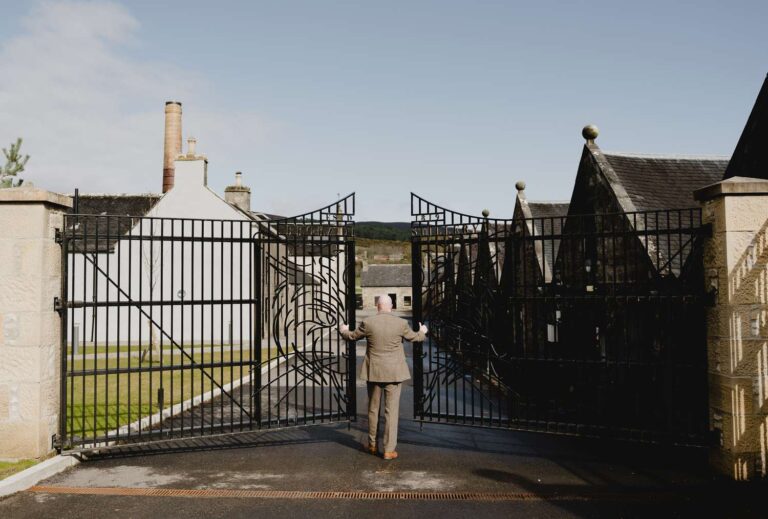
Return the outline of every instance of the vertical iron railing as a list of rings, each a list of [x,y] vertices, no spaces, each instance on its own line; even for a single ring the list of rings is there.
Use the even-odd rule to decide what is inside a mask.
[[[62,248],[62,285],[58,308],[61,315],[61,402],[58,447],[88,449],[163,439],[247,431],[255,429],[354,418],[354,346],[339,340],[335,329],[339,320],[354,321],[354,199],[353,194],[330,207],[287,220],[224,220],[68,214],[58,238]]]
[[[243,393],[249,374],[260,362],[252,353],[250,332],[235,334],[227,324],[253,313],[255,300],[234,287],[248,286],[252,277],[246,260],[253,245],[254,222],[170,218],[67,214],[61,232],[63,281],[60,308],[62,315],[62,405],[60,439],[62,446],[88,448],[218,432],[231,432],[251,427],[258,416]]]
[[[702,249],[701,209],[675,209],[632,213],[553,216],[538,218],[496,219],[453,212],[412,194],[413,293],[415,309],[431,328],[431,336],[414,360],[415,417],[420,420],[490,427],[503,427],[645,440],[702,443],[706,435],[706,362]]]

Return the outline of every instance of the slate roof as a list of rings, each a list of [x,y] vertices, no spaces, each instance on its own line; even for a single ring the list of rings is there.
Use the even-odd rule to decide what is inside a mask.
[[[532,220],[527,220],[528,232],[531,235],[546,237],[560,235],[568,212],[569,202],[544,202],[528,201],[528,206]],[[535,250],[539,266],[546,282],[551,282],[553,269],[561,241],[560,239],[537,240]]]
[[[659,156],[602,152],[634,206],[636,211],[689,208],[697,205],[693,199],[693,191],[721,180],[728,164],[728,159],[724,157]]]
[[[412,287],[412,269],[411,265],[375,265],[369,265],[367,270],[362,270],[361,281],[361,286],[366,287]]]
[[[699,156],[651,155],[604,152],[593,143],[587,143],[586,147],[614,196],[620,211],[628,213],[697,208],[698,204],[693,200],[693,191],[720,181],[728,164],[727,157]],[[654,212],[633,216],[627,215],[628,223],[639,231],[650,231],[638,237],[655,268],[662,273],[680,274],[692,249],[690,234],[676,232],[675,227],[694,228],[700,224],[698,213],[681,211],[676,213]]]
[[[565,201],[556,201],[552,202],[544,201],[529,201],[528,204],[533,218],[546,218],[555,217],[557,218],[566,216],[569,208],[569,202]]]
[[[163,195],[154,193],[143,194],[81,194],[75,199],[76,207],[71,208],[70,213],[81,215],[68,221],[77,227],[75,231],[76,235],[87,234],[88,240],[78,240],[76,243],[85,247],[84,251],[91,252],[110,252],[119,238],[129,232],[137,222],[137,218],[146,216]],[[135,218],[100,218],[99,215],[122,216],[130,216]],[[99,240],[94,239],[98,234]],[[68,231],[72,231],[71,226]]]
[[[732,178],[736,176],[768,179],[768,77],[766,77],[747,122],[738,142],[729,164],[722,179]]]
[[[282,220],[288,218],[284,216],[277,215],[256,211],[249,211],[249,216],[255,220]]]
[[[143,194],[81,194],[77,197],[78,209],[78,214],[104,214],[112,215],[145,216],[163,195],[155,193],[145,193]]]

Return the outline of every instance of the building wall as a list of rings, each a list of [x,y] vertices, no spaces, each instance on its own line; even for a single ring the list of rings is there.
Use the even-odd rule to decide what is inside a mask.
[[[254,249],[250,244],[160,241],[151,239],[118,241],[113,252],[93,255],[74,254],[70,256],[70,300],[107,302],[164,300],[170,301],[247,299],[253,297],[254,288],[251,281]],[[152,339],[168,343],[170,337],[185,343],[229,343],[231,326],[233,343],[249,342],[252,331],[250,305],[202,304],[193,306],[151,305],[70,310],[68,337],[71,342],[75,330],[79,334],[78,343],[115,343],[149,344]],[[163,196],[147,216],[136,225],[129,235],[222,238],[250,238],[256,231],[250,219],[233,208],[206,186],[206,166],[203,160],[176,161],[176,183],[174,188]]]
[[[70,255],[69,300],[106,302],[129,301],[170,301],[162,305],[134,305],[69,310],[68,338],[70,342],[77,333],[77,343],[148,344],[156,341],[168,344],[171,339],[183,344],[249,344],[254,333],[257,289],[254,285],[257,248],[255,242],[225,243],[192,241],[180,242],[147,239],[141,240],[119,240],[112,252],[86,256],[79,253]],[[292,257],[286,246],[276,241],[262,244],[262,282],[263,336],[275,337],[275,333],[296,333],[294,324],[304,322],[308,310],[327,326],[332,326],[338,318],[333,313],[338,301],[343,301],[344,281],[339,278],[339,265],[343,265],[345,249],[329,257]],[[242,213],[232,207],[206,186],[204,163],[200,161],[177,161],[175,187],[161,198],[150,213],[129,233],[134,236],[167,236],[203,238],[230,238],[248,240],[259,233],[259,227]],[[296,286],[285,274],[292,268],[287,261],[302,267],[320,283],[310,287]],[[205,303],[183,306],[175,304],[185,300],[207,301],[218,300],[225,304]],[[301,344],[305,341],[285,337],[281,342]]]
[[[396,294],[396,304],[397,310],[410,310],[412,305],[405,305],[405,297],[412,298],[412,292],[411,287],[370,287],[362,286],[363,304],[363,309],[375,309],[375,297],[381,294]]]
[[[701,190],[704,203],[703,217],[705,222],[712,224],[712,238],[707,241],[704,258],[708,286],[716,292],[716,304],[708,309],[707,320],[710,426],[721,441],[712,452],[712,464],[719,472],[738,481],[768,476],[768,181],[741,178],[729,180]]]

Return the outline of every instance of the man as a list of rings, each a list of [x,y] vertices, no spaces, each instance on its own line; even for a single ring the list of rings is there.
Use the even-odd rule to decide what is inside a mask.
[[[401,382],[410,379],[410,373],[407,365],[402,341],[423,342],[428,331],[427,327],[419,323],[420,328],[418,332],[412,331],[406,320],[392,314],[392,301],[388,295],[379,295],[377,299],[377,314],[367,318],[352,332],[346,324],[339,325],[339,330],[344,339],[354,341],[363,338],[367,339],[366,353],[362,365],[360,380],[366,381],[369,400],[368,412],[369,426],[368,453],[377,454],[377,437],[378,421],[382,392],[385,398],[384,409],[385,420],[384,443],[384,459],[389,460],[399,457],[396,450]]]

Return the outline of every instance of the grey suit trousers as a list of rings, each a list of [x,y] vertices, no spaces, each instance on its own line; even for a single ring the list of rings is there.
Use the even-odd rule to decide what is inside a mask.
[[[369,431],[369,444],[372,445],[376,444],[382,392],[384,395],[384,415],[385,419],[383,443],[384,452],[394,452],[396,449],[398,429],[400,394],[401,396],[401,383],[390,383],[368,382],[367,386],[369,401],[368,411]]]

